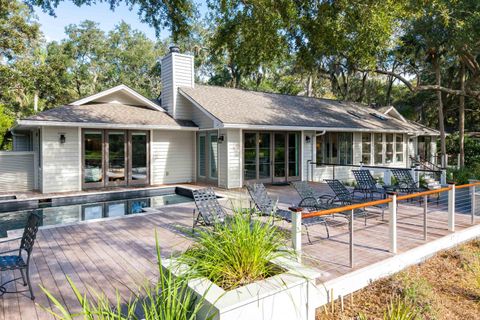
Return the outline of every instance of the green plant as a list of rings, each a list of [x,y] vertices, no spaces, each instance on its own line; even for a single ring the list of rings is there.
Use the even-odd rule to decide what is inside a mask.
[[[157,262],[159,273],[159,277],[156,285],[144,285],[139,293],[132,293],[132,297],[125,305],[117,291],[116,302],[113,306],[107,297],[103,294],[94,293],[94,298],[92,299],[81,293],[69,277],[67,279],[78,302],[82,309],[81,312],[73,314],[69,312],[67,308],[46,289],[41,287],[43,291],[52,302],[58,311],[57,312],[52,309],[44,308],[56,318],[68,320],[81,317],[87,320],[135,320],[139,319],[152,320],[194,320],[204,304],[203,298],[196,300],[195,293],[188,288],[188,281],[192,278],[187,274],[180,276],[175,276],[170,272],[164,269],[161,262],[161,257],[157,234],[155,234],[157,257]]]
[[[384,314],[384,320],[413,320],[418,318],[418,314],[411,302],[407,299],[393,298],[389,304]]]
[[[272,263],[271,260],[289,254],[287,250],[281,250],[286,241],[285,237],[278,231],[276,227],[267,222],[262,222],[258,220],[252,220],[251,217],[236,213],[227,223],[218,225],[212,230],[200,231],[197,243],[190,248],[179,258],[179,262],[188,264],[197,276],[205,277],[226,290],[233,289],[271,276],[280,272],[279,267]]]

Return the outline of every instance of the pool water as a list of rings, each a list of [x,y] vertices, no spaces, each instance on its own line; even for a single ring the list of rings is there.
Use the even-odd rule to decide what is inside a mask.
[[[174,194],[168,194],[118,200],[86,203],[79,203],[70,205],[50,206],[46,207],[40,203],[39,208],[33,210],[37,212],[41,217],[41,226],[57,225],[66,224],[82,221],[129,215],[145,212],[143,208],[149,207],[156,208],[168,205],[189,202],[193,201],[192,198],[182,195],[173,193]],[[23,229],[27,219],[28,215],[32,210],[20,210],[16,211],[0,213],[0,237],[6,237],[9,230]]]

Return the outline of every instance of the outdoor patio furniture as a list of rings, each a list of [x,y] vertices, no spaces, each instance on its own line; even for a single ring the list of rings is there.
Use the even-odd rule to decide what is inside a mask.
[[[392,187],[393,190],[400,193],[405,193],[409,194],[411,193],[427,191],[429,189],[422,187],[420,187],[419,183],[414,180],[409,169],[392,169],[391,171],[396,181],[396,182]]]
[[[199,224],[207,226],[214,226],[219,223],[222,224],[225,222],[227,214],[226,213],[224,207],[221,206],[215,193],[213,189],[209,187],[210,188],[197,189],[192,192],[196,207],[196,209],[193,209],[193,226],[192,230],[194,231],[196,225]]]
[[[377,185],[377,180],[374,178],[369,170],[361,169],[359,170],[351,170],[354,176],[356,181],[356,185],[353,191],[353,197],[356,192],[364,194],[364,198],[370,198],[372,201],[377,193],[381,198],[385,198],[386,194],[386,190],[382,186],[380,189]]]
[[[30,260],[39,224],[40,220],[40,216],[37,213],[33,212],[29,215],[22,237],[8,240],[0,242],[0,245],[8,242],[21,240],[19,249],[9,250],[0,252],[0,272],[12,271],[19,270],[21,274],[21,277],[17,277],[0,284],[0,297],[7,293],[15,293],[24,292],[28,290],[18,291],[8,291],[6,286],[10,283],[22,279],[23,283],[23,286],[27,286],[32,300],[35,299],[32,288],[29,272]],[[11,254],[16,252],[18,254]]]
[[[367,202],[365,198],[355,198],[354,193],[348,190],[339,180],[335,179],[325,179],[325,181],[329,186],[334,193],[335,194],[334,198],[331,203],[338,206],[344,206],[361,203]],[[365,221],[365,225],[367,224],[367,220],[369,216],[367,210],[362,208],[360,209],[355,209],[354,216],[360,217],[364,217]],[[382,221],[384,219],[384,214],[385,206],[373,206],[381,210]],[[348,217],[348,213],[342,214]]]
[[[261,215],[273,217],[272,223],[274,223],[274,219],[280,219],[292,223],[292,212],[288,210],[283,210],[278,208],[278,199],[273,199],[268,193],[265,187],[262,183],[247,185],[247,189],[250,196],[255,206]],[[308,227],[313,225],[320,224],[324,224],[327,234],[327,238],[329,238],[329,234],[328,225],[324,217],[314,217],[302,219],[302,224],[305,228],[307,235],[308,240],[311,245],[312,243],[310,236]]]
[[[330,195],[321,194],[313,188],[305,181],[297,181],[290,183],[297,192],[301,198],[301,200],[297,206],[308,209],[310,211],[316,210],[320,210],[324,209],[329,206],[331,201],[333,197]]]

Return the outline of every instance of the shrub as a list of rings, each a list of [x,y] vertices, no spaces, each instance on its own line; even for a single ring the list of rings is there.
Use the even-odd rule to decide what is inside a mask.
[[[95,298],[93,299],[88,298],[86,294],[81,294],[71,279],[66,277],[78,302],[82,309],[81,313],[71,314],[68,309],[46,289],[42,287],[41,288],[56,308],[57,312],[52,309],[44,308],[56,318],[68,320],[80,317],[87,320],[100,320],[104,319],[113,320],[135,320],[139,319],[152,320],[194,320],[203,305],[203,298],[197,301],[193,292],[188,287],[189,275],[174,276],[169,272],[164,270],[161,263],[161,258],[157,235],[155,233],[157,256],[157,262],[159,273],[158,281],[154,286],[148,285],[143,286],[143,290],[133,296],[125,305],[117,292],[116,302],[113,306],[108,299],[103,293],[99,294],[94,294]]]
[[[413,320],[418,318],[417,312],[414,307],[410,301],[406,299],[394,298],[390,303],[387,308],[384,314],[384,320]]]
[[[281,250],[286,240],[276,227],[268,223],[264,223],[258,220],[251,220],[250,216],[237,213],[228,222],[222,225],[218,225],[212,230],[200,231],[197,243],[190,248],[179,258],[179,262],[189,265],[196,276],[207,278],[226,290],[233,289],[271,276],[281,272],[277,266],[271,263],[272,259],[287,255],[287,251]]]

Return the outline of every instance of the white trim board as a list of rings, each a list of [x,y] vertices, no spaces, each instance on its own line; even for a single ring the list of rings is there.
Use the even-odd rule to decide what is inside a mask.
[[[16,126],[53,126],[70,127],[93,128],[103,128],[108,129],[112,128],[117,129],[134,129],[149,130],[147,129],[160,130],[162,129],[167,130],[179,130],[194,131],[198,131],[198,127],[177,126],[165,125],[148,125],[126,124],[95,123],[91,122],[73,122],[51,121],[29,120],[18,120]]]
[[[477,225],[452,233],[443,237],[379,262],[325,282],[316,286],[317,294],[317,298],[312,301],[316,302],[315,309],[328,303],[330,299],[329,294],[332,289],[336,298],[350,294],[367,286],[377,280],[394,274],[410,266],[423,262],[435,254],[441,251],[446,250],[463,243],[480,237],[480,225]]]

